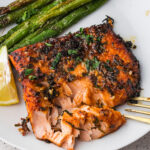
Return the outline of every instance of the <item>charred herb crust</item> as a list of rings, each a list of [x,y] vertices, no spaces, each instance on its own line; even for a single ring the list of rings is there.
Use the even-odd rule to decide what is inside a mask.
[[[59,95],[58,89],[60,85],[56,82],[60,79],[63,79],[64,81],[71,82],[81,78],[81,76],[77,76],[72,73],[79,64],[85,65],[85,72],[82,73],[82,77],[88,77],[92,82],[94,87],[99,89],[103,91],[105,88],[113,96],[115,91],[119,89],[120,90],[124,88],[129,97],[131,97],[139,95],[140,89],[140,77],[139,64],[137,60],[133,55],[130,49],[132,44],[129,42],[125,42],[120,36],[113,33],[112,28],[114,20],[108,16],[105,21],[102,25],[94,26],[87,28],[80,28],[80,31],[73,34],[70,33],[66,36],[59,38],[52,38],[42,43],[37,48],[36,44],[26,47],[24,51],[28,56],[28,65],[22,64],[21,58],[14,52],[11,54],[14,58],[14,60],[19,60],[22,70],[20,73],[20,78],[22,79],[27,78],[33,83],[37,86],[43,88],[37,96],[40,101],[40,96],[44,95],[44,98],[50,101]],[[114,55],[112,60],[107,59],[103,60],[98,59],[104,54],[107,53],[107,42],[103,42],[103,39],[107,33],[113,34],[117,41],[117,43],[124,44],[127,50],[128,54],[132,60],[132,64],[127,63],[123,61],[124,60],[118,56],[120,55]],[[120,70],[132,77],[126,83],[118,80],[118,76],[120,72]],[[49,69],[47,72],[42,71],[42,67],[35,67],[36,63],[40,63],[40,65],[47,65]],[[137,79],[135,83],[130,80],[133,78]],[[112,47],[116,48],[115,47],[115,43],[112,42]],[[29,74],[26,70],[33,70]],[[45,86],[42,82],[46,82],[47,86]],[[131,69],[136,66],[135,70]],[[29,51],[32,49],[32,52]],[[26,56],[23,57],[26,58]]]

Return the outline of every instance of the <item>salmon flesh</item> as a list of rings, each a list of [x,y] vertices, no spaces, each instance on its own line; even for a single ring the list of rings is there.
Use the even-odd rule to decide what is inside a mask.
[[[99,138],[118,129],[122,125],[125,123],[125,119],[119,112],[112,109],[112,108],[125,102],[131,98],[131,97],[138,96],[140,91],[140,74],[139,63],[131,51],[132,44],[130,42],[126,42],[118,35],[113,32],[113,21],[108,17],[103,24],[92,26],[88,28],[80,28],[80,31],[74,33],[70,33],[65,36],[55,38],[51,38],[43,42],[21,48],[16,50],[9,55],[10,59],[19,74],[23,89],[24,97],[28,114],[33,131],[37,138],[43,140],[48,140],[56,144],[69,150],[74,150],[75,139],[78,138],[84,141],[88,141]]]

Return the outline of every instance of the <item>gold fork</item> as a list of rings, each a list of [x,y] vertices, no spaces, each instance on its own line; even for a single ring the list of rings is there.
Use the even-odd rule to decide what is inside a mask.
[[[144,97],[135,97],[130,100],[132,101],[127,102],[127,105],[139,107],[146,108],[150,109],[150,105],[142,104],[143,103],[138,103],[138,101],[141,101],[150,102],[150,98]],[[124,115],[125,117],[131,119],[135,120],[149,124],[150,124],[150,118],[141,117],[137,116],[128,115]],[[130,109],[125,109],[125,111],[138,113],[148,115],[150,115],[150,111],[145,111]]]

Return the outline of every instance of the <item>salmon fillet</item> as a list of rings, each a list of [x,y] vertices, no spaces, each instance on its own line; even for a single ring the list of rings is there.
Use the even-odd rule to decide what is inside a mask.
[[[110,108],[122,104],[132,97],[139,95],[140,89],[140,74],[139,63],[130,50],[131,46],[131,43],[123,41],[121,37],[113,32],[113,21],[108,17],[103,24],[82,29],[75,33],[70,33],[65,36],[57,38],[51,38],[46,41],[18,49],[10,54],[10,59],[20,76],[20,80],[22,84],[24,96],[28,113],[34,134],[39,139],[48,140],[58,145],[70,150],[74,148],[75,138],[80,137],[80,139],[87,141],[101,137],[119,128],[125,121],[124,117],[118,112]]]

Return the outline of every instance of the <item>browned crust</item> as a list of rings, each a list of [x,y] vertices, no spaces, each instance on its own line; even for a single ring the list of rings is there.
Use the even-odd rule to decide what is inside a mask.
[[[117,100],[110,104],[108,99],[105,104],[111,107],[121,104],[132,97],[139,95],[140,91],[140,71],[139,62],[133,54],[130,48],[126,43],[120,36],[115,34],[112,29],[112,24],[107,22],[101,25],[96,26],[92,26],[88,28],[83,29],[83,35],[92,35],[95,39],[102,36],[100,43],[100,46],[103,46],[104,50],[101,50],[101,52],[96,52],[97,43],[93,43],[87,44],[86,37],[82,38],[81,31],[58,38],[51,38],[45,41],[53,46],[46,46],[44,42],[36,44],[21,48],[15,51],[10,54],[10,58],[13,64],[20,75],[24,89],[24,94],[26,101],[32,102],[37,110],[37,106],[41,107],[44,104],[38,103],[38,97],[29,96],[35,94],[40,90],[35,85],[40,81],[45,80],[45,76],[50,75],[51,74],[55,74],[55,79],[53,80],[61,79],[61,81],[68,81],[69,75],[74,75],[71,71],[67,72],[62,69],[65,64],[70,67],[71,59],[66,53],[67,49],[72,49],[78,45],[81,49],[79,51],[79,56],[83,59],[93,59],[93,56],[97,57],[100,60],[102,69],[106,72],[104,76],[100,75],[105,83],[104,86],[101,81],[99,81],[102,88],[102,93],[108,96],[113,95],[118,96],[121,92],[122,94],[121,98],[116,98]],[[24,70],[28,67],[29,63],[33,65],[34,72],[32,73],[41,77],[38,80],[32,81],[28,79],[28,76],[24,76]],[[60,59],[62,59],[54,70],[50,69],[53,61],[58,53],[62,53],[63,57]],[[108,70],[111,66],[114,71],[114,69],[123,70],[123,76],[119,77],[120,74],[116,74],[116,76],[113,80],[111,74],[115,73]],[[120,64],[116,67],[114,63],[114,59],[116,55],[119,60],[124,62],[120,65]],[[36,69],[40,68],[41,73],[44,76],[40,76]],[[79,79],[82,77],[77,75],[75,79]],[[39,62],[44,66],[40,67]],[[59,86],[59,83],[56,83],[56,87]],[[107,61],[110,61],[110,64],[107,64]],[[75,36],[80,33],[79,37]],[[65,61],[68,60],[69,64]],[[98,70],[99,73],[102,70]],[[108,68],[103,68],[106,66]],[[91,79],[91,74],[89,76]],[[121,85],[123,87],[118,87]],[[43,55],[43,58],[40,56]],[[34,98],[34,100],[30,100]]]

